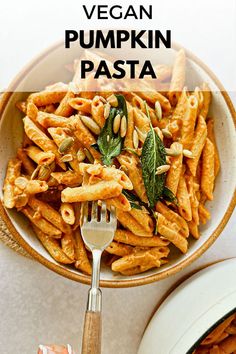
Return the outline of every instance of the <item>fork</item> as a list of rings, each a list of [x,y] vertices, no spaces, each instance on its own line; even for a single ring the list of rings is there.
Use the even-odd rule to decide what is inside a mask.
[[[92,202],[92,207],[90,208],[89,202],[82,203],[81,224],[81,233],[85,244],[92,253],[93,264],[92,271],[92,277],[91,288],[89,289],[88,296],[87,309],[85,314],[84,327],[82,346],[82,354],[101,354],[101,309],[102,295],[100,287],[99,289],[100,271],[100,262],[102,253],[108,245],[112,242],[117,224],[115,208],[111,206],[110,211],[107,210],[105,202],[102,202],[101,206],[96,202]]]

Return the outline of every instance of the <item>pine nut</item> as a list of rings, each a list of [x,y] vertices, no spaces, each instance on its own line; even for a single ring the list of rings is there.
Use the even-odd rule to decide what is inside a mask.
[[[171,148],[165,148],[166,154],[169,156],[179,156],[181,153],[182,152]]]
[[[188,158],[193,158],[194,157],[192,152],[190,150],[184,149],[183,151],[183,155]]]
[[[121,120],[121,118],[120,114],[117,114],[114,119],[113,124],[113,131],[116,135],[117,134],[120,128]]]
[[[159,127],[155,127],[154,130],[162,141],[163,141],[163,134],[160,128]]]
[[[158,175],[162,174],[166,172],[170,169],[170,165],[161,165],[163,166],[159,166],[156,170],[156,175]]]
[[[92,132],[97,135],[99,135],[101,130],[97,123],[91,118],[86,116],[80,116],[80,118],[85,126]]]
[[[104,106],[104,118],[107,119],[108,118],[110,113],[110,109],[111,107],[109,103],[106,103]]]
[[[164,128],[163,127],[162,132],[164,136],[164,137],[169,138],[173,137],[172,136],[171,132],[167,129],[169,128]]]
[[[133,134],[133,140],[134,148],[137,149],[138,148],[139,140],[137,130],[134,129]]]
[[[135,127],[136,130],[140,141],[141,141],[143,144],[146,138],[147,134],[143,133],[139,128]]]
[[[121,118],[120,133],[120,134],[122,138],[125,137],[127,130],[127,121],[126,116],[124,116]]]
[[[157,117],[159,121],[162,119],[162,109],[159,101],[156,101],[155,104],[155,112]]]
[[[84,152],[82,148],[78,150],[77,155],[77,160],[80,162],[82,162],[85,158],[86,157]]]

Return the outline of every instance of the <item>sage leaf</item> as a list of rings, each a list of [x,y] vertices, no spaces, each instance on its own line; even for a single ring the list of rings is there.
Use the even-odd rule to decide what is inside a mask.
[[[142,208],[140,204],[141,201],[140,200],[137,196],[125,190],[122,191],[122,192],[126,197],[130,203],[131,207],[131,208],[136,209],[142,210]]]
[[[153,210],[157,201],[161,198],[165,184],[166,173],[156,175],[156,171],[158,167],[166,164],[166,154],[164,145],[152,126],[148,110],[146,105],[147,116],[148,115],[150,123],[150,129],[144,142],[142,150],[141,159],[142,171],[143,179],[147,195],[150,206]]]
[[[165,186],[163,190],[162,197],[163,199],[176,205],[178,205],[178,202],[176,197],[170,189]]]
[[[96,142],[98,143],[91,145],[100,152],[102,156],[102,160],[105,165],[110,166],[112,163],[114,158],[120,154],[122,150],[124,138],[121,138],[120,133],[115,134],[113,130],[113,121],[117,114],[123,116],[125,115],[127,120],[127,110],[126,101],[123,95],[116,95],[118,102],[118,107],[111,107],[109,115],[106,120],[105,124],[100,133]]]

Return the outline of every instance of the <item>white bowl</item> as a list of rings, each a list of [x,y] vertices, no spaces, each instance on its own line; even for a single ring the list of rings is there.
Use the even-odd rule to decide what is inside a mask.
[[[188,252],[184,255],[177,251],[173,254],[170,262],[159,269],[154,269],[142,274],[129,277],[115,274],[107,267],[103,266],[101,273],[101,285],[109,287],[124,287],[140,285],[159,280],[177,272],[187,266],[203,253],[214,241],[219,235],[230,217],[236,202],[235,190],[236,170],[236,144],[234,123],[236,115],[229,97],[218,80],[204,64],[192,54],[187,52],[187,86],[199,85],[204,81],[208,83],[213,93],[213,100],[209,114],[215,118],[215,124],[216,140],[218,145],[221,163],[221,170],[216,182],[214,197],[214,201],[208,204],[212,217],[208,223],[200,228],[201,236],[199,240],[191,239]],[[2,188],[8,159],[14,156],[21,142],[23,130],[21,120],[21,114],[15,107],[16,102],[23,99],[26,95],[24,91],[34,87],[43,88],[50,82],[62,81],[67,82],[71,79],[71,74],[63,67],[74,59],[79,57],[81,51],[76,47],[72,48],[66,57],[62,44],[57,44],[39,56],[21,72],[10,86],[9,91],[15,91],[6,93],[3,97],[0,110],[0,191],[2,197]],[[6,210],[0,204],[0,212],[10,230],[17,240],[32,256],[51,269],[71,279],[85,283],[89,283],[90,278],[69,266],[60,265],[50,256],[37,239],[23,216],[14,210]],[[175,49],[170,50],[159,50],[157,58],[152,58],[152,62],[170,64],[174,62]],[[122,54],[126,53],[124,48]],[[120,51],[118,56],[122,57]]]
[[[191,354],[204,338],[221,322],[227,317],[236,311],[236,284],[234,277],[236,270],[236,259],[234,258],[215,264],[200,271],[179,286],[169,295],[156,312],[147,327],[140,344],[138,354],[184,354],[182,353]]]

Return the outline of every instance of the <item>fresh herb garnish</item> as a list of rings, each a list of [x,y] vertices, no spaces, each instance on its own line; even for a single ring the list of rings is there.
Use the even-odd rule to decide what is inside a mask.
[[[162,198],[167,201],[172,203],[176,205],[178,205],[178,201],[176,197],[170,189],[166,187],[164,187],[162,194]]]
[[[142,209],[141,204],[142,203],[139,198],[135,195],[125,190],[122,191],[122,192],[128,200],[130,202],[131,208],[136,209],[142,210],[140,209]]]
[[[105,165],[110,166],[112,163],[114,158],[120,154],[122,150],[124,138],[121,138],[120,133],[115,134],[113,130],[113,121],[117,114],[121,114],[121,117],[125,115],[127,120],[127,110],[126,101],[123,95],[115,95],[118,101],[118,107],[111,107],[109,115],[101,132],[96,142],[98,143],[91,145],[102,154],[102,160]]]
[[[143,179],[147,195],[150,205],[152,209],[154,208],[156,203],[162,195],[165,184],[165,180],[166,174],[164,173],[156,176],[156,171],[159,166],[166,164],[166,154],[164,145],[158,135],[155,131],[151,123],[149,112],[146,104],[146,110],[150,123],[150,129],[143,145],[141,157],[142,171]]]

